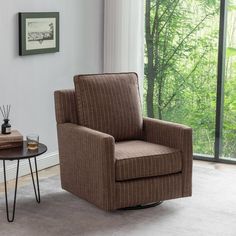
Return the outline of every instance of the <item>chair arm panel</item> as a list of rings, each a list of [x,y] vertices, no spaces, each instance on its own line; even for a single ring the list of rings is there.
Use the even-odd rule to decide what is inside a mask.
[[[69,186],[72,192],[76,193],[87,200],[92,202],[105,209],[110,210],[112,202],[111,199],[114,199],[115,171],[114,144],[115,142],[113,137],[107,134],[103,133],[81,126],[69,123],[57,125],[58,130],[59,152],[61,167],[62,184],[64,180],[65,185],[70,185],[69,181],[75,186]]]
[[[183,184],[183,196],[190,196],[192,193],[192,151],[192,129],[187,126],[178,124],[145,117],[144,119],[143,136],[144,140],[148,142],[156,143],[162,145],[167,146],[181,150],[183,158],[182,162]]]
[[[64,90],[59,90],[54,92],[55,110],[56,120],[58,124],[63,123],[71,123],[78,124],[77,112],[75,95],[75,91],[71,89],[66,89]]]

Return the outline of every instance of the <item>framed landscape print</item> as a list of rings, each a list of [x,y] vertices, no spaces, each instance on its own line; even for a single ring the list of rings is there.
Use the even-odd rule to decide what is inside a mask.
[[[28,12],[26,13],[19,13],[19,54],[20,56],[36,54],[59,52],[59,12]]]

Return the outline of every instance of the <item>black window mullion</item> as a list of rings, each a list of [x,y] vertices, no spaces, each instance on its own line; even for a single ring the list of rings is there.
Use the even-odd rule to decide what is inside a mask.
[[[218,55],[217,79],[217,87],[216,108],[216,114],[215,135],[215,155],[214,155],[216,160],[220,160],[219,159],[222,153],[222,133],[223,119],[224,97],[224,86],[225,66],[226,44],[226,35],[227,13],[227,0],[221,0],[220,7],[220,15],[219,34]]]

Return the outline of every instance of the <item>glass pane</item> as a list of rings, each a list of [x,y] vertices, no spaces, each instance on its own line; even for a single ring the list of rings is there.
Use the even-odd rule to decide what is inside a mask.
[[[224,108],[224,113],[223,134],[223,157],[228,158],[230,157],[236,160],[236,2],[234,1],[228,1],[227,31],[226,54],[225,74]]]
[[[220,0],[166,0],[160,1],[146,0],[145,27],[146,32],[145,63],[144,98],[144,115],[170,121],[181,123],[191,126],[194,130],[194,152],[200,154],[214,155],[215,118],[216,100],[217,65],[219,22],[219,14]]]

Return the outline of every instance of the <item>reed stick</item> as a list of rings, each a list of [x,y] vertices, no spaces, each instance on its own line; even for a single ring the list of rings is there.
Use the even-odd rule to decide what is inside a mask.
[[[0,108],[0,109],[4,119],[5,119],[4,113],[1,107]]]
[[[5,106],[3,104],[4,115],[4,119],[6,119],[6,113]]]
[[[3,104],[2,108],[0,105],[0,110],[2,114],[4,120],[5,119],[9,119],[10,112],[11,108],[11,105],[6,105],[6,108]]]

